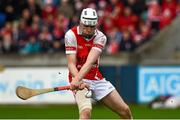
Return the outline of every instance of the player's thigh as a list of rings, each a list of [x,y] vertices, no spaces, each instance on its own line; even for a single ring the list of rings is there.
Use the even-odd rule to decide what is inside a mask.
[[[75,99],[79,109],[79,113],[80,113],[85,109],[90,109],[91,110],[92,109],[92,105],[91,100],[90,98],[86,98],[85,95],[85,94],[87,91],[87,89],[82,89],[84,90],[78,90],[75,95]]]
[[[128,106],[124,101],[117,91],[116,89],[114,90],[102,99],[101,98],[101,102],[111,109],[116,112],[118,112],[122,110],[124,110],[128,108]]]

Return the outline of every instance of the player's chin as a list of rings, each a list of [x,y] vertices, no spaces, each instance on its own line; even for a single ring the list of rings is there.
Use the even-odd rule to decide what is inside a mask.
[[[93,37],[93,34],[85,34],[82,36],[86,38],[89,39]]]

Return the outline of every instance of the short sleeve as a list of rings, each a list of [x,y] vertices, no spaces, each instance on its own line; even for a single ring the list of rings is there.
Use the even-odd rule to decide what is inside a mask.
[[[65,48],[66,54],[75,54],[76,52],[77,45],[76,38],[74,34],[71,30],[70,30],[66,32],[64,40],[65,40]]]
[[[96,49],[100,51],[101,53],[104,48],[106,44],[107,39],[105,35],[102,33],[101,34],[97,36],[94,40],[93,49]]]

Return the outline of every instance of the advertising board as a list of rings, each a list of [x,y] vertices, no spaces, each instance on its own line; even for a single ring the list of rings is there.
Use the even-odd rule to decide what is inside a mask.
[[[35,89],[42,88],[52,88],[54,87],[68,85],[68,69],[64,67],[20,67],[14,68],[7,68],[2,72],[0,74],[0,103],[5,103],[3,104],[10,103],[18,103],[22,104],[29,103],[75,103],[74,98],[72,92],[67,90],[65,91],[54,92],[41,95],[33,97],[25,101],[18,98],[15,93],[15,90],[18,85],[23,86],[31,88],[37,88]]]
[[[180,67],[139,67],[138,76],[139,77],[138,80],[138,102],[141,103],[149,102],[155,98],[156,96],[163,95],[171,95],[180,96]]]

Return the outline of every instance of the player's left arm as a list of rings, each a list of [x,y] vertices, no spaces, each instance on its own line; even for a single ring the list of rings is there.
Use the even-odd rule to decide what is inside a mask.
[[[75,77],[74,79],[78,81],[81,81],[83,78],[89,71],[100,56],[101,54],[101,52],[95,49],[91,49],[89,54],[85,63],[82,67],[78,73]]]
[[[104,36],[95,41],[94,45],[93,46],[88,55],[87,59],[85,63],[82,67],[78,73],[75,77],[74,79],[77,81],[81,81],[84,77],[90,70],[94,64],[99,58],[102,52],[102,50],[104,47],[106,43],[106,37]]]

